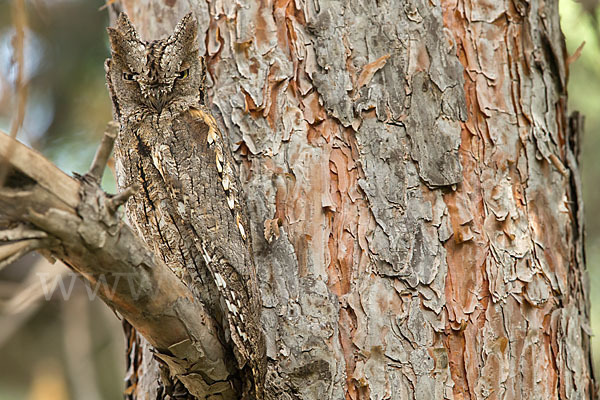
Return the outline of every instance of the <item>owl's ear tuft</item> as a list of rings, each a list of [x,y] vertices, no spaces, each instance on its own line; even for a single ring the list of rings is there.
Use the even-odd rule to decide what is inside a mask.
[[[195,44],[197,34],[198,24],[196,19],[191,12],[188,12],[177,25],[172,36],[178,42],[184,44],[185,48],[192,49]]]
[[[118,56],[122,60],[130,60],[135,59],[140,57],[138,46],[139,40],[131,39],[119,29],[108,27],[107,29],[108,33],[112,56]]]
[[[109,39],[110,46],[112,51],[116,52],[119,48],[124,40],[124,38],[122,34],[114,28],[110,27],[107,27],[107,31]]]
[[[109,38],[110,46],[113,54],[127,54],[127,50],[131,47],[128,42],[122,33],[118,30],[108,26],[107,30]]]
[[[117,19],[116,24],[118,30],[123,34],[126,39],[136,41],[140,40],[137,32],[131,21],[128,16],[124,13],[120,13]]]

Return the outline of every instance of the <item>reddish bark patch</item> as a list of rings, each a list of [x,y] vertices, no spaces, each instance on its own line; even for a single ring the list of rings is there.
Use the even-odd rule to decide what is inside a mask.
[[[560,65],[561,43],[534,43],[546,40],[558,27],[549,28],[544,22],[533,28],[526,10],[489,1],[478,2],[443,0],[442,5],[444,24],[455,40],[457,55],[463,65],[468,119],[462,126],[461,158],[463,181],[456,191],[444,196],[454,235],[446,244],[448,269],[446,295],[448,317],[446,338],[455,398],[516,398],[535,389],[537,397],[558,398],[557,385],[566,396],[563,384],[577,382],[564,360],[579,350],[576,345],[567,350],[565,326],[579,317],[567,316],[568,303],[578,291],[569,276],[573,259],[572,211],[565,163],[566,145],[565,98],[559,87],[545,83],[539,68],[531,68],[530,61],[545,67],[549,64]],[[557,66],[556,80],[562,82],[564,77]],[[552,51],[535,51],[543,45],[550,46]],[[542,373],[538,368],[539,364],[548,366]]]

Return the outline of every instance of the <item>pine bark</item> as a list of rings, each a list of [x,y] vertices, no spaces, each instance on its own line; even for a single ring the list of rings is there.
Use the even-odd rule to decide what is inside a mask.
[[[208,96],[234,151],[248,203],[263,306],[261,320],[266,336],[270,368],[266,388],[272,398],[329,399],[593,399],[598,395],[590,355],[589,301],[583,246],[583,213],[578,166],[581,117],[568,115],[566,86],[568,63],[556,2],[536,1],[321,0],[235,1],[125,0],[111,4],[112,15],[125,10],[145,40],[164,37],[191,7],[199,21],[199,44],[208,64]],[[144,399],[150,393],[176,397],[177,389],[161,390],[160,369],[142,338],[131,339],[131,353],[129,378],[137,381],[131,397]]]

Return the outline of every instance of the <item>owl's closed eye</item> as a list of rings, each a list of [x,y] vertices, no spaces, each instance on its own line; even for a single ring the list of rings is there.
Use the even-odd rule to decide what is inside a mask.
[[[108,28],[112,58],[107,61],[108,77],[120,114],[130,114],[140,112],[160,114],[163,110],[176,103],[179,109],[204,103],[204,82],[205,70],[203,61],[199,55],[196,42],[197,30],[197,23],[191,13],[183,18],[169,37],[160,40],[142,41],[125,13],[120,15],[115,28]]]

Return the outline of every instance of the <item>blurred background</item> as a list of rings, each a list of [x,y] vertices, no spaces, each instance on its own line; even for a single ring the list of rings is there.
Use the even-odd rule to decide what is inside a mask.
[[[103,64],[109,53],[105,27],[108,23],[108,10],[99,10],[105,3],[101,0],[0,0],[0,129],[10,132],[20,100],[13,92],[20,75],[27,94],[24,123],[18,134],[20,140],[40,151],[67,173],[87,171],[105,127],[111,116],[110,104],[106,88]],[[80,400],[121,399],[124,387],[125,345],[119,320],[100,300],[88,301],[95,289],[87,287],[58,262],[54,266],[35,253],[0,271],[0,400]],[[23,26],[23,48],[24,70],[20,72],[13,61],[18,55],[13,53],[13,41],[20,40],[19,26]],[[116,187],[108,172],[103,183],[107,191],[114,193]]]
[[[66,172],[86,172],[107,122],[111,118],[109,101],[105,85],[103,64],[109,53],[105,27],[108,22],[107,10],[101,9],[105,2],[98,0],[0,0],[0,129],[10,131],[20,103],[26,116],[18,139],[40,151]],[[94,289],[85,286],[58,263],[53,265],[39,255],[30,255],[0,272],[0,400],[119,399],[121,395],[124,372],[124,344],[119,321],[111,311],[98,300],[88,301]],[[561,23],[570,55],[574,54],[582,42],[586,43],[578,60],[570,66],[569,89],[569,109],[581,111],[586,117],[582,162],[587,236],[587,264],[590,276],[592,309],[600,311],[600,163],[595,163],[600,152],[600,0],[560,0]],[[14,40],[23,42],[24,69],[20,72],[12,60],[20,57],[12,51]],[[593,342],[596,371],[600,373],[600,340],[595,338]],[[102,182],[107,191],[114,192],[116,186],[108,172]],[[592,331],[600,333],[600,312],[592,313]],[[25,102],[14,96],[15,86],[23,87],[27,95]]]
[[[592,355],[596,373],[596,379],[600,379],[600,314],[600,184],[600,164],[598,162],[600,151],[600,0],[559,0],[561,23],[569,55],[575,55],[580,48],[580,57],[569,66],[568,100],[569,112],[579,110],[585,117],[585,127],[582,139],[582,150],[580,168],[582,176],[585,218],[586,246],[586,261],[590,284],[591,320],[592,330],[595,335],[592,339]]]

